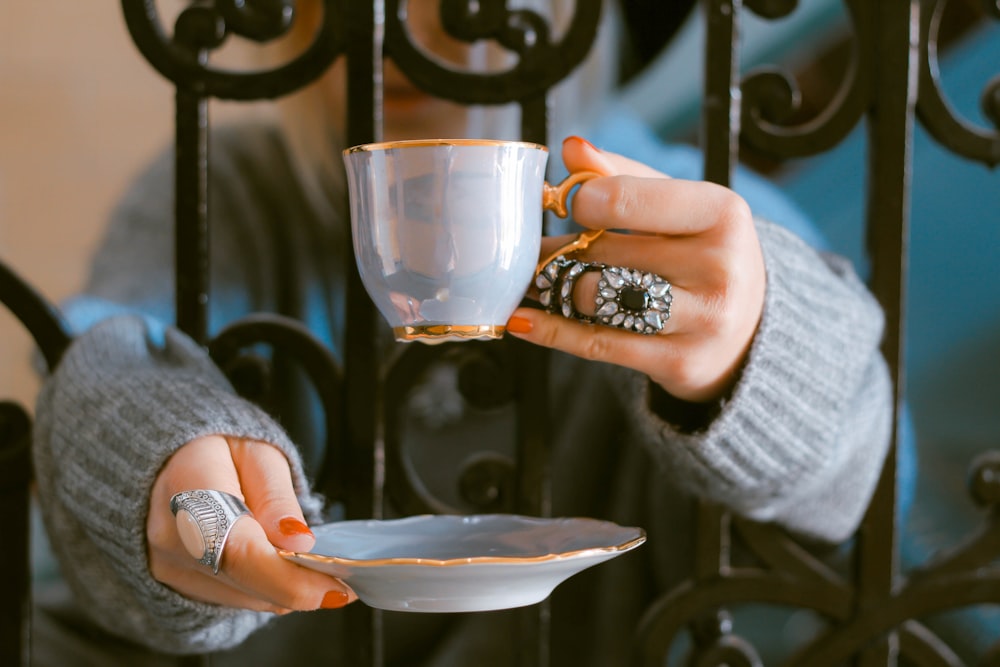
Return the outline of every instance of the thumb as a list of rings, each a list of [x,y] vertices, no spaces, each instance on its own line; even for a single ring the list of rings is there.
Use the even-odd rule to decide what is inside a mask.
[[[247,505],[273,545],[292,551],[309,551],[315,543],[315,537],[305,522],[303,514],[295,493],[289,464],[285,456],[278,448],[267,443],[233,438],[227,438]]]

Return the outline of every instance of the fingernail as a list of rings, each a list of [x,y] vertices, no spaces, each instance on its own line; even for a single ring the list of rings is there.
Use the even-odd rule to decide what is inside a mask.
[[[595,151],[599,150],[591,143],[591,142],[577,135],[571,135],[566,138],[563,143],[564,145],[569,142],[576,142],[581,144]]]
[[[314,535],[307,525],[300,520],[294,517],[285,517],[280,520],[278,526],[281,533],[286,536],[291,536],[305,534]]]
[[[350,597],[344,591],[331,590],[325,594],[320,606],[323,609],[334,609],[346,606],[350,601]]]
[[[507,330],[513,333],[518,333],[525,334],[530,333],[533,329],[533,323],[529,320],[525,318],[517,316],[513,316],[508,321],[506,327]]]

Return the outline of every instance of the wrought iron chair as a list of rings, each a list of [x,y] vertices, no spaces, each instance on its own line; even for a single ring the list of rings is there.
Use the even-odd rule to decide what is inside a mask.
[[[518,40],[510,26],[524,26],[502,2],[480,3],[496,8],[497,23],[458,36],[472,40],[491,36],[521,55],[523,65],[504,73],[475,76],[453,72],[427,59],[410,42],[397,17],[402,0],[354,1],[326,0],[322,28],[307,51],[280,71],[234,74],[212,68],[205,57],[230,33],[261,42],[288,29],[290,0],[267,2],[197,2],[182,11],[169,38],[153,1],[121,0],[125,19],[141,54],[177,87],[176,174],[177,324],[206,347],[223,367],[232,366],[246,347],[261,342],[296,350],[311,369],[327,410],[329,447],[336,465],[321,481],[323,491],[344,504],[348,518],[378,515],[378,500],[388,494],[412,512],[434,507],[409,481],[391,427],[383,441],[380,406],[399,397],[379,380],[373,309],[353,271],[349,271],[347,350],[341,376],[325,351],[298,322],[270,314],[235,322],[210,341],[207,331],[206,210],[208,99],[252,100],[278,97],[306,85],[338,57],[346,57],[349,71],[348,142],[364,143],[379,137],[377,97],[382,54],[393,56],[422,88],[467,104],[519,103],[524,139],[547,142],[546,95],[586,54],[599,19],[601,0],[579,0],[572,23],[561,42]],[[753,602],[812,609],[829,621],[829,629],[804,643],[790,662],[799,665],[959,665],[962,661],[919,618],[936,610],[1000,602],[1000,514],[1000,456],[986,455],[973,470],[972,493],[992,509],[979,535],[939,555],[906,577],[900,575],[896,453],[894,448],[851,552],[854,573],[846,579],[830,571],[783,533],[728,514],[707,503],[699,507],[696,576],[652,603],[635,635],[633,664],[661,665],[680,632],[691,627],[694,651],[690,665],[760,664],[753,645],[732,631],[728,607]],[[795,0],[702,0],[707,26],[704,108],[701,129],[706,179],[728,185],[743,144],[780,161],[827,151],[861,122],[868,130],[867,240],[872,266],[871,285],[889,316],[884,352],[892,367],[898,406],[903,403],[903,346],[912,133],[918,118],[942,145],[970,159],[994,165],[1000,161],[1000,134],[965,123],[947,106],[938,82],[936,43],[945,0],[845,0],[854,33],[854,54],[848,77],[829,107],[807,122],[788,124],[781,119],[794,98],[786,79],[772,72],[740,78],[737,36],[744,11],[776,19],[796,11]],[[0,497],[12,518],[0,562],[11,588],[0,609],[0,661],[10,665],[27,660],[30,596],[27,519],[30,494],[29,419],[23,408],[0,402]],[[508,499],[502,508],[533,514],[547,513],[545,396],[538,378],[545,352],[515,342],[502,349],[512,368],[510,400],[517,404],[521,423],[517,464],[467,472],[479,482],[472,494],[490,511],[499,492]],[[60,312],[0,263],[0,299],[31,333],[52,369],[72,339]],[[347,613],[356,641],[351,664],[379,664],[379,612],[356,605]],[[520,664],[546,665],[546,613],[543,605],[524,610],[527,642]],[[657,3],[626,3],[630,18],[646,29],[636,44],[644,57],[657,49]],[[393,362],[409,370],[430,363],[441,350],[411,346]],[[734,567],[730,547],[737,537],[756,554],[758,567]],[[994,120],[1000,116],[996,81],[984,98]],[[461,28],[465,3],[443,3]],[[497,360],[482,355],[469,362],[496,373]],[[376,486],[375,467],[385,460],[385,486]],[[540,59],[552,65],[537,67],[542,50],[559,56]]]

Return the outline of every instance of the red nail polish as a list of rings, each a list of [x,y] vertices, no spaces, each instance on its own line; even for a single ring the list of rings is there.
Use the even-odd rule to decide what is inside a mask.
[[[341,591],[331,590],[325,594],[321,603],[321,609],[334,609],[346,606],[350,600],[348,595]]]
[[[595,151],[599,150],[591,143],[591,142],[577,135],[571,135],[566,138],[563,143],[564,145],[568,142],[572,141],[577,142]]]
[[[311,535],[313,534],[307,525],[298,519],[293,517],[285,517],[278,522],[279,530],[283,535],[290,536],[305,534]]]
[[[518,333],[525,334],[530,333],[533,329],[533,323],[529,320],[525,318],[517,316],[513,316],[508,320],[506,327],[507,330],[513,333]]]

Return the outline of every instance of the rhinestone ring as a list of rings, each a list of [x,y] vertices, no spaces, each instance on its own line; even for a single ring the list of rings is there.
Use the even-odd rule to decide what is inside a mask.
[[[662,330],[670,315],[672,299],[671,286],[669,282],[657,274],[624,267],[600,265],[601,275],[595,300],[596,311],[595,320],[604,325],[645,334],[655,334]]]
[[[540,292],[539,299],[547,312],[589,323],[595,323],[649,335],[659,333],[670,316],[672,296],[670,283],[657,274],[623,267],[580,261],[558,256],[543,267],[536,277],[535,284]],[[595,303],[596,314],[593,318],[576,311],[572,297],[577,279],[587,271],[601,271]]]

